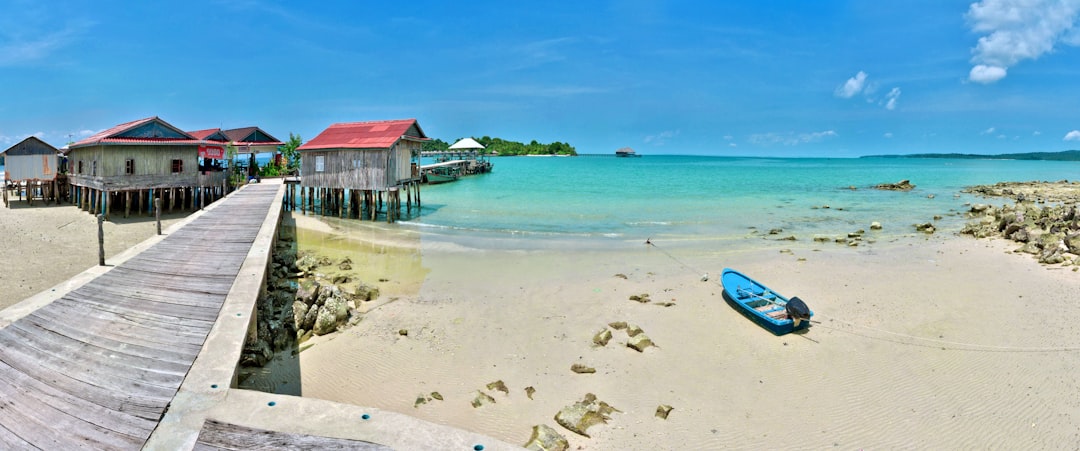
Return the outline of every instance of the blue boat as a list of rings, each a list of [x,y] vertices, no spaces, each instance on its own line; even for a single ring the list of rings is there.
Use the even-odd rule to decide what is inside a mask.
[[[779,294],[758,282],[739,272],[732,269],[724,268],[720,279],[723,286],[723,296],[730,305],[748,318],[776,335],[781,335],[809,327],[810,322],[813,312],[808,309],[803,301],[797,297],[787,298]]]

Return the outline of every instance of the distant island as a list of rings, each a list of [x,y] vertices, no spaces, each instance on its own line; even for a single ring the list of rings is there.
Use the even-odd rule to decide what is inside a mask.
[[[485,136],[474,139],[485,147],[485,153],[501,156],[536,155],[554,155],[577,156],[576,148],[566,143],[556,142],[548,144],[543,144],[533,140],[528,144]],[[447,151],[450,144],[440,139],[433,139],[423,143],[422,151]]]
[[[881,155],[865,156],[860,158],[930,158],[953,159],[997,159],[1020,160],[1066,161],[1080,161],[1080,150],[1069,150],[1057,152],[1037,152],[1015,153],[988,155],[982,154],[946,153],[933,153],[898,155]]]

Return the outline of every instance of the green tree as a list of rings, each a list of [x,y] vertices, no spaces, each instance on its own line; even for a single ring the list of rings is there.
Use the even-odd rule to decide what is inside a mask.
[[[299,167],[300,161],[300,153],[297,148],[302,144],[302,139],[300,135],[290,132],[288,141],[281,147],[281,152],[287,161],[287,169],[291,171]]]

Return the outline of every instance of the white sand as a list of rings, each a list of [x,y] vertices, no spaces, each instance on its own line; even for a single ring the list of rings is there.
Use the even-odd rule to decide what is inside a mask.
[[[894,243],[850,248],[834,245],[793,244],[793,255],[779,252],[669,251],[640,244],[615,252],[535,252],[481,251],[430,245],[421,237],[362,226],[333,238],[338,255],[354,248],[361,278],[373,282],[383,277],[384,296],[397,299],[369,312],[358,326],[317,340],[299,356],[303,395],[387,409],[525,444],[533,424],[549,424],[570,439],[572,449],[861,448],[953,449],[998,447],[1008,449],[1072,448],[1080,440],[1080,326],[1080,274],[1067,269],[1041,267],[1030,256],[1007,253],[1009,244],[958,237],[909,237]],[[724,266],[737,268],[785,294],[801,296],[823,321],[805,334],[775,337],[738,314],[722,300],[716,278]],[[620,410],[609,424],[592,427],[588,439],[557,426],[554,414],[590,392]],[[639,353],[626,347],[626,334],[619,331],[605,348],[592,345],[592,336],[613,320],[640,325],[658,346]],[[479,390],[491,395],[498,403],[475,408],[469,404]],[[416,397],[435,391],[445,398],[414,407]],[[653,416],[660,403],[675,407],[667,421]],[[596,367],[596,374],[571,373],[574,362]],[[496,379],[506,382],[509,395],[484,388]],[[654,302],[645,305],[628,300],[629,295],[647,293]],[[1068,348],[1072,351],[1032,352],[1028,348]],[[321,222],[299,217],[301,228]],[[531,401],[523,391],[528,385],[537,389]],[[714,276],[708,283],[698,280],[705,270]],[[676,302],[674,307],[655,306],[655,302]]]

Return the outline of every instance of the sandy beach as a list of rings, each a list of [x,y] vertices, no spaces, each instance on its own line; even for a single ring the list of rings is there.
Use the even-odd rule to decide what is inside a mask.
[[[7,307],[64,281],[98,263],[97,224],[95,216],[69,204],[45,204],[37,200],[33,205],[13,199],[7,209],[0,202],[0,261],[5,265],[0,274],[0,308]],[[132,216],[126,219],[118,214],[104,224],[106,259],[156,234],[156,224],[152,216]],[[186,216],[186,212],[162,215],[163,229]]]
[[[669,250],[664,243],[636,244],[611,252],[486,251],[426,242],[414,233],[294,215],[301,250],[308,246],[337,259],[350,256],[360,277],[383,288],[380,302],[353,328],[310,340],[296,363],[303,395],[391,410],[525,444],[534,425],[547,424],[563,434],[574,449],[972,448],[1068,448],[1080,442],[1080,389],[1080,347],[1076,342],[1080,276],[1070,269],[1042,266],[1026,255],[1010,253],[1014,244],[939,233],[854,248],[806,243],[758,252],[715,249]],[[735,267],[786,294],[804,298],[821,321],[804,334],[776,337],[748,321],[724,302],[716,277],[724,267]],[[588,439],[559,426],[552,417],[589,393],[619,410],[608,423],[591,427]],[[657,346],[638,352],[627,347],[627,335],[606,325],[617,320],[640,326]],[[614,338],[604,347],[593,344],[593,335],[608,327]],[[666,421],[653,415],[660,404],[674,407]],[[574,374],[572,364],[594,367],[594,374]],[[496,402],[471,406],[480,392]],[[648,293],[651,303],[638,303],[628,297]],[[509,393],[486,387],[501,380]]]

